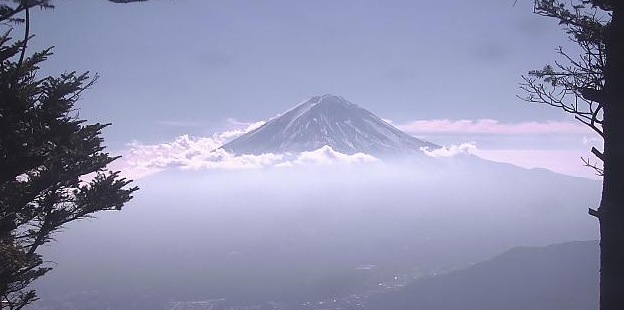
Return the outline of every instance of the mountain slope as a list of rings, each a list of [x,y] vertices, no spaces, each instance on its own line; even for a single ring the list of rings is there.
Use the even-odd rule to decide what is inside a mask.
[[[421,147],[438,148],[435,144],[420,140],[405,133],[387,123],[368,111],[338,96],[330,95],[313,97],[295,107],[272,119],[264,125],[222,146],[226,151],[238,154],[255,154],[312,151],[327,145],[336,151],[346,154],[352,154],[360,152],[378,156],[417,154],[422,154]]]
[[[368,309],[391,310],[408,309],[431,310],[458,310],[463,309],[498,310],[502,309],[509,310],[579,310],[598,309],[598,243],[594,241],[565,243],[541,248],[515,248],[487,261],[472,266],[464,270],[418,281],[398,291],[380,295],[372,299]]]

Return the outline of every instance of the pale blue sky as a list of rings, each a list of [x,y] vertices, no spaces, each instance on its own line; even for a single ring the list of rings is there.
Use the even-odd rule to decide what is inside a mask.
[[[428,1],[398,0],[299,0],[156,0],[133,4],[115,4],[102,0],[56,0],[56,10],[33,13],[33,32],[37,35],[31,48],[55,45],[55,54],[44,68],[48,72],[71,70],[99,72],[101,79],[84,97],[80,105],[82,118],[114,123],[106,132],[107,144],[114,149],[123,149],[126,144],[135,140],[145,143],[162,143],[183,134],[199,136],[234,128],[231,119],[243,122],[264,120],[314,95],[330,93],[339,95],[396,124],[429,119],[470,120],[491,119],[506,123],[559,121],[572,119],[558,110],[519,101],[521,75],[554,60],[557,45],[569,45],[555,21],[532,15],[532,1],[521,0],[513,7],[514,0],[450,0]],[[527,148],[549,148],[553,141],[532,138]],[[564,148],[584,147],[576,137],[576,142]],[[484,139],[482,143],[495,147],[497,143]],[[519,138],[519,144],[525,143],[527,138]]]

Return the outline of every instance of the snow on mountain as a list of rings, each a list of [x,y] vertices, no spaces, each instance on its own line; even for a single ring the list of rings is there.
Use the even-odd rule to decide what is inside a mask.
[[[422,148],[436,149],[440,147],[432,143],[418,139],[403,132],[389,124],[370,112],[350,102],[339,96],[331,95],[313,97],[289,110],[269,120],[266,124],[231,141],[222,146],[224,150],[237,154],[292,153],[315,150],[328,145],[334,150],[344,154],[364,153],[379,157],[396,155],[423,154]]]

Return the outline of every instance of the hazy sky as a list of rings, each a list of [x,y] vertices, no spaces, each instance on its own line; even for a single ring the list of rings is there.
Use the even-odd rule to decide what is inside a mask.
[[[521,0],[513,7],[514,0],[451,0],[429,1],[397,0],[372,1],[362,0],[323,0],[307,1],[277,0],[154,0],[145,3],[115,4],[102,0],[56,0],[56,10],[33,13],[33,49],[55,45],[55,54],[44,68],[45,73],[72,70],[98,72],[101,78],[80,103],[80,116],[90,120],[115,123],[105,133],[107,145],[115,152],[125,152],[133,145],[146,146],[169,143],[185,133],[193,137],[209,137],[219,132],[244,129],[251,123],[267,119],[312,96],[330,93],[339,95],[367,109],[409,133],[442,145],[473,143],[477,156],[529,166],[540,166],[571,174],[592,176],[592,172],[581,167],[580,156],[587,154],[594,136],[558,110],[518,100],[520,76],[555,59],[555,47],[569,44],[555,22],[532,14],[532,1]]]
[[[225,296],[208,285],[213,282],[236,291],[274,289],[264,272],[304,279],[332,275],[339,264],[376,264],[401,265],[395,261],[405,258],[411,269],[413,254],[438,264],[439,257],[473,262],[511,246],[596,238],[595,221],[585,213],[587,206],[596,205],[600,184],[539,171],[525,171],[505,165],[467,165],[464,171],[450,161],[440,161],[448,171],[433,165],[420,171],[385,165],[364,154],[345,155],[326,148],[287,158],[278,154],[239,157],[212,151],[226,141],[315,95],[338,94],[412,135],[446,147],[430,155],[445,156],[469,152],[481,157],[528,167],[543,167],[571,175],[592,176],[592,171],[581,167],[580,155],[588,155],[596,136],[560,111],[519,100],[521,75],[555,60],[557,45],[569,45],[555,21],[532,15],[532,0],[482,0],[160,0],[120,5],[103,0],[55,0],[57,9],[33,13],[31,51],[54,45],[55,54],[42,69],[42,75],[72,70],[97,72],[101,79],[80,99],[80,118],[114,124],[103,132],[110,151],[125,156],[115,164],[135,179],[163,168],[189,167],[186,171],[171,170],[136,181],[142,188],[122,215],[105,213],[98,221],[76,223],[44,257],[60,264],[46,279],[49,297],[64,296],[55,290],[100,290],[106,301],[120,301],[107,291],[128,289],[134,299],[148,291],[164,299],[187,289]],[[334,161],[355,163],[345,169],[318,169],[318,165]],[[305,167],[238,171],[222,170],[263,167]],[[304,273],[286,273],[291,263],[308,262],[296,268]]]

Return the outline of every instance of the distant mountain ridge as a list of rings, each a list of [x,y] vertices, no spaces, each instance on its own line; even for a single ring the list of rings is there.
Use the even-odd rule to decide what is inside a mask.
[[[598,309],[599,246],[597,241],[577,241],[543,247],[521,247],[512,249],[490,260],[479,263],[465,269],[434,277],[415,281],[400,290],[376,296],[371,299],[367,309],[372,310],[406,310],[410,309],[429,310],[461,310],[468,309],[491,310],[585,310]]]
[[[406,155],[423,154],[422,148],[436,149],[440,147],[432,143],[418,139],[401,131],[370,112],[350,102],[339,96],[330,95],[312,97],[291,109],[269,120],[266,124],[223,145],[222,149],[235,154],[290,153],[315,150],[327,145],[336,151],[346,154],[364,153],[380,157],[384,157],[396,155]]]

